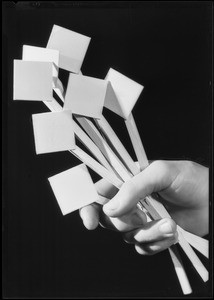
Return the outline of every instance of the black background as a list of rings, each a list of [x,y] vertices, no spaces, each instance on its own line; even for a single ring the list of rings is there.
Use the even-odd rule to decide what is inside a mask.
[[[113,68],[144,85],[144,90],[133,111],[149,159],[189,159],[211,167],[212,95],[211,91],[212,83],[212,2],[138,2],[130,1],[112,2],[62,1],[20,2],[4,1],[3,6],[3,138],[4,143],[3,154],[3,292],[4,297],[41,297],[133,297],[170,297],[182,295],[168,252],[166,251],[151,257],[142,257],[135,252],[133,246],[125,244],[120,234],[99,228],[94,231],[88,231],[84,228],[77,211],[63,218],[47,180],[50,176],[79,164],[78,160],[67,152],[63,152],[36,156],[35,152],[31,119],[31,114],[48,111],[41,102],[12,101],[13,71],[13,59],[21,59],[23,44],[46,47],[53,23],[92,37],[82,68],[83,74],[100,78],[104,78],[109,68]],[[203,283],[187,259],[183,256],[189,278],[194,291],[194,296],[211,296],[211,285]],[[132,155],[132,151],[123,122],[119,117],[106,111],[104,112]],[[66,86],[68,72],[60,71],[61,79]],[[92,174],[94,180],[99,178]]]

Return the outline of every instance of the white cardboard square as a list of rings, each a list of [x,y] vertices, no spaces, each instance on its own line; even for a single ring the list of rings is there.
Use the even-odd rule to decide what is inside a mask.
[[[57,25],[54,25],[46,48],[59,50],[60,54],[59,67],[68,71],[76,73],[79,73],[87,50],[90,42],[91,38],[86,36],[70,30]]]
[[[105,99],[104,106],[110,110],[111,110],[123,118],[124,118],[124,113],[122,109],[121,105],[113,89],[110,81],[108,81],[107,90]]]
[[[64,109],[67,110],[67,109],[72,111],[72,113],[95,118],[102,118],[102,112],[105,99],[106,91],[108,82],[104,80],[86,76],[74,74],[70,73],[67,89],[65,97]]]
[[[39,101],[53,101],[52,81],[53,83],[52,68],[52,63],[48,62],[34,62],[30,61],[14,60],[14,76],[13,95],[13,99],[16,100]]]
[[[48,179],[54,193],[63,215],[70,213],[82,207],[97,201],[99,200],[99,196],[97,192],[87,168],[84,164],[82,164],[77,166],[56,175],[49,178]]]
[[[73,127],[73,122],[72,115],[70,111],[63,111],[59,112],[52,112],[37,114],[32,115],[33,126],[35,143],[36,153],[38,154],[56,152],[68,150],[75,149],[75,143]]]
[[[123,118],[127,119],[131,112],[143,89],[143,86],[122,74],[115,70],[111,68],[110,68],[107,75],[105,79],[111,82],[112,87],[115,93],[120,105],[121,109],[122,110],[118,110],[118,103],[111,101],[111,102],[106,99],[106,101],[104,105],[109,109],[118,114],[121,115],[120,112],[122,111],[123,113]]]
[[[52,62],[53,64],[53,77],[58,77],[59,57],[59,51],[57,50],[44,48],[40,47],[25,45],[23,45],[22,59],[26,61],[35,61]]]

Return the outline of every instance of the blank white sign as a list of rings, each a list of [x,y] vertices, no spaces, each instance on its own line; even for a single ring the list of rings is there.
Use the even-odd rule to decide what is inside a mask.
[[[121,110],[123,113],[123,118],[127,119],[131,112],[143,89],[143,86],[124,75],[115,70],[111,68],[110,68],[107,75],[105,79],[111,82],[111,84],[118,100],[121,108]],[[120,115],[119,111],[118,110],[118,103],[111,101],[113,102],[106,101],[105,103],[105,107]]]
[[[52,67],[52,63],[48,62],[35,62],[30,61],[14,60],[14,72],[13,99],[16,100],[39,101],[53,101],[52,81],[53,83]]]
[[[33,126],[35,145],[36,153],[38,154],[55,152],[64,151],[68,150],[75,149],[75,140],[74,136],[72,115],[70,111],[62,111],[58,112],[52,112],[36,114],[32,115]]]
[[[57,25],[54,25],[46,48],[59,50],[60,56],[59,63],[59,67],[68,71],[76,73],[79,73],[87,50],[90,42],[91,38],[86,36],[70,30]]]
[[[49,181],[57,201],[59,205],[63,215],[70,213],[82,207],[97,201],[99,200],[99,196],[94,185],[87,168],[83,163],[77,166],[58,174],[48,178]]]
[[[52,62],[53,64],[52,69],[53,67],[53,77],[58,77],[59,56],[59,51],[57,50],[49,49],[40,47],[25,45],[23,45],[23,48],[22,59],[26,61],[35,61]]]
[[[80,75],[70,73],[67,89],[65,97],[64,109],[67,110],[67,109],[72,111],[72,113],[95,118],[102,118],[102,113],[107,87],[107,81],[91,77]]]

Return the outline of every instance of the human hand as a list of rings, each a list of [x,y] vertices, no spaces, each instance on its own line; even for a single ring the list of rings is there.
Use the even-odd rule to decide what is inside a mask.
[[[105,217],[105,222],[109,226],[112,222],[117,224],[117,230],[124,231],[130,231],[124,234],[124,239],[129,242],[134,243],[137,251],[142,254],[153,254],[163,250],[175,242],[177,236],[175,223],[169,219],[164,219],[146,223],[145,218],[141,212],[142,221],[141,225],[137,225],[135,221],[131,221],[133,215],[136,216],[136,205],[139,200],[152,193],[157,192],[161,196],[161,200],[176,223],[190,232],[202,236],[208,233],[208,169],[196,163],[188,161],[156,161],[151,164],[143,171],[124,184],[116,195],[116,189],[109,185],[104,185],[103,182],[98,182],[98,192],[110,198],[114,196],[110,202],[103,206],[103,210],[109,218]],[[82,209],[81,214],[83,221],[90,220],[89,230],[94,228],[98,225],[99,220],[103,219],[100,206],[94,205]],[[166,223],[165,229],[170,229],[168,233],[161,233],[160,228],[161,223]],[[129,220],[129,225],[125,226],[121,229],[121,222]]]

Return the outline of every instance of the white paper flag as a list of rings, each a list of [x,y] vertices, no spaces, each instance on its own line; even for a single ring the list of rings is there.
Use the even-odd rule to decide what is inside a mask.
[[[105,99],[107,87],[108,82],[104,80],[86,76],[74,74],[70,73],[69,80],[65,97],[64,109],[72,110],[72,113],[95,118],[101,118],[102,114],[103,107]]]
[[[53,64],[53,77],[58,77],[59,57],[59,51],[57,50],[50,49],[39,47],[31,46],[27,45],[23,45],[23,48],[22,59],[26,61],[33,61],[52,62]]]
[[[30,61],[14,60],[14,74],[13,99],[16,100],[39,101],[53,101],[52,81],[53,83],[52,68],[52,63],[48,62],[35,62]]]
[[[52,112],[36,114],[32,115],[33,126],[35,142],[36,153],[38,154],[55,152],[64,151],[68,150],[75,149],[75,141],[73,127],[73,123],[71,111],[62,111],[58,112]]]
[[[125,119],[127,119],[131,112],[143,89],[143,86],[122,74],[115,70],[111,68],[110,68],[107,75],[105,79],[109,81],[110,81],[118,101],[109,101],[109,98],[106,98],[106,100],[104,106],[116,113]]]
[[[63,215],[65,215],[82,207],[97,201],[99,200],[99,196],[97,192],[87,168],[84,164],[82,164],[77,166],[58,174],[48,178],[53,191],[61,210]]]
[[[46,48],[59,50],[60,54],[59,67],[68,71],[76,73],[79,73],[87,50],[90,42],[91,38],[73,31],[67,29],[59,26],[58,25],[54,25]]]

